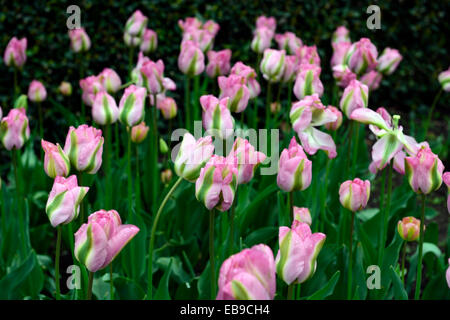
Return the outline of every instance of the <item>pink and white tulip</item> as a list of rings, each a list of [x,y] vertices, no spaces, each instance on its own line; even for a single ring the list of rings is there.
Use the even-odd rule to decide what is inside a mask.
[[[231,49],[225,49],[220,51],[213,51],[211,50],[207,52],[208,61],[208,65],[206,67],[206,71],[207,75],[211,78],[215,78],[219,76],[225,75],[229,73],[230,69]]]
[[[338,43],[334,43],[332,44],[333,48],[333,54],[330,63],[332,68],[333,67],[339,65],[346,65],[344,64],[345,60],[345,57],[352,43],[348,42],[340,42]]]
[[[210,134],[217,135],[221,139],[225,139],[232,135],[234,131],[234,120],[229,109],[228,110],[229,98],[220,99],[220,100],[212,95],[205,95],[200,98],[200,103],[202,107],[203,111],[202,118],[203,126],[205,130],[210,131]]]
[[[333,67],[332,66],[334,80],[335,79],[336,80],[339,87],[346,88],[351,82],[357,78],[356,74],[351,71],[348,66],[344,65],[337,65]]]
[[[363,74],[376,68],[377,64],[378,53],[377,49],[368,38],[361,38],[358,42],[351,44],[353,45],[349,48],[345,57],[345,62],[353,72],[359,75]]]
[[[393,73],[397,68],[399,64],[403,58],[402,56],[397,49],[385,48],[378,60],[377,70],[382,73],[386,75],[389,75]]]
[[[254,36],[251,43],[251,48],[254,52],[261,53],[262,53],[271,46],[272,39],[274,35],[273,31],[267,28],[263,27],[264,28],[257,28],[254,32]]]
[[[293,91],[297,99],[302,99],[307,96],[317,94],[319,97],[322,96],[324,90],[323,85],[320,79],[321,68],[313,64],[301,64],[298,69],[298,71],[293,89]]]
[[[446,184],[447,188],[447,207],[449,214],[450,212],[450,172],[445,172],[442,177],[444,183]]]
[[[205,68],[204,55],[202,51],[195,42],[191,41],[183,41],[181,45],[181,49],[180,54],[178,58],[178,66],[181,71],[185,74],[189,76],[194,76],[199,74],[203,72]]]
[[[82,98],[84,103],[89,106],[92,106],[94,102],[95,96],[98,92],[106,90],[105,89],[100,78],[100,77],[92,75],[80,80],[79,83],[80,87],[82,90]]]
[[[26,115],[26,112],[24,108],[16,108],[9,111],[8,115],[3,118],[0,123],[0,139],[7,150],[18,149],[22,148],[25,142],[29,139],[30,135],[29,121]]]
[[[256,28],[262,28],[264,27],[269,29],[273,32],[275,32],[276,28],[276,19],[273,17],[259,16],[256,21]]]
[[[318,66],[316,67],[320,67],[320,58],[316,46],[308,46],[304,45],[298,49],[297,50],[295,54],[296,54],[300,61],[300,64],[312,64]]]
[[[4,62],[6,66],[12,66],[15,68],[21,69],[26,62],[26,58],[27,39],[23,38],[19,40],[14,36],[9,42],[5,50],[4,55]]]
[[[58,176],[67,177],[70,171],[70,162],[68,157],[60,146],[59,144],[54,144],[46,141],[42,139],[41,141],[41,145],[45,153],[44,160],[44,170],[49,177],[53,179]]]
[[[69,36],[71,43],[71,48],[74,52],[78,53],[79,52],[85,52],[89,50],[91,46],[91,41],[84,28],[79,28],[77,29],[69,30]]]
[[[343,117],[342,113],[339,110],[339,109],[333,106],[328,106],[327,109],[328,110],[334,114],[336,115],[337,119],[334,121],[325,123],[326,130],[335,131],[342,125]]]
[[[370,180],[362,180],[358,178],[353,179],[355,180],[348,180],[342,183],[339,190],[339,195],[342,206],[351,211],[354,212],[361,210],[366,207],[370,196]]]
[[[264,51],[264,55],[260,65],[260,69],[265,79],[271,82],[279,82],[284,74],[285,65],[285,61],[286,55],[284,50],[267,49]]]
[[[41,102],[45,100],[47,96],[47,92],[44,86],[40,81],[34,80],[30,83],[28,91],[28,97],[30,101],[37,102]]]
[[[449,92],[450,92],[450,67],[449,69],[444,71],[439,74],[438,79],[439,83],[440,83],[444,91]]]
[[[310,227],[312,223],[312,221],[310,211],[308,208],[302,207],[302,208],[294,206],[293,209],[293,220],[296,221],[308,224]]]
[[[404,217],[402,220],[398,221],[397,228],[397,230],[399,234],[402,239],[409,242],[418,240],[420,233],[420,225],[421,221],[420,220],[415,218],[416,217],[409,216],[411,217]]]
[[[163,80],[164,78],[164,64],[162,60],[158,60],[156,63],[150,60],[144,62],[140,70],[143,82],[142,85],[147,89],[149,94],[154,95],[163,92],[164,88]]]
[[[147,127],[145,123],[146,122],[141,122],[141,123],[132,127],[131,132],[131,139],[133,143],[141,143],[147,136],[149,129],[148,125]]]
[[[127,21],[125,27],[125,33],[131,35],[129,36],[137,37],[141,37],[143,34],[148,22],[148,18],[139,10],[136,10],[132,15]]]
[[[359,108],[367,108],[368,104],[369,90],[368,86],[357,80],[352,80],[348,86],[345,89],[341,98],[340,103],[340,108],[349,119],[353,111]]]
[[[332,43],[339,43],[346,42],[350,42],[349,30],[344,26],[339,26],[335,31],[332,36]]]
[[[157,37],[157,33],[154,31],[150,29],[145,29],[142,36],[141,40],[140,49],[142,52],[147,53],[153,52],[156,50],[158,42]]]
[[[374,90],[378,89],[378,88],[383,76],[382,75],[380,72],[373,70],[365,74],[360,78],[360,81],[364,84],[368,86],[369,90],[373,91]]]
[[[113,93],[117,92],[120,88],[122,84],[121,80],[119,76],[114,70],[109,68],[105,68],[98,76],[98,78],[102,85],[106,90],[109,93]]]
[[[145,102],[147,91],[144,87],[138,87],[134,85],[130,85],[130,86],[126,88],[122,97],[119,103],[119,120],[123,123],[130,127],[132,127],[139,123],[144,119],[145,113]]]
[[[250,99],[252,99],[256,97],[260,94],[261,89],[259,84],[256,78],[256,73],[254,69],[246,65],[239,61],[232,68],[230,72],[230,76],[231,75],[233,74],[242,76],[246,78],[246,84],[249,89],[250,93]]]
[[[174,118],[177,114],[177,105],[174,99],[170,97],[160,97],[162,98],[157,97],[157,102],[156,107],[160,110],[162,114],[164,119],[169,120]]]
[[[211,33],[206,30],[200,29],[191,29],[188,31],[183,33],[183,36],[182,43],[188,41],[192,41],[200,48],[202,52],[206,52],[213,49],[213,45],[214,37]]]
[[[228,103],[228,107],[232,113],[233,112],[240,113],[246,109],[250,96],[250,91],[246,85],[246,80],[243,76],[235,75],[229,75],[228,77],[223,76],[219,76],[217,80],[219,85],[220,90],[220,94],[219,98],[222,99],[228,97],[229,99]]]
[[[297,56],[293,55],[287,55],[285,61],[285,66],[283,75],[281,81],[285,83],[293,82],[296,77],[298,71],[299,65],[299,60]]]
[[[275,40],[278,44],[280,50],[284,50],[290,54],[295,54],[298,49],[303,46],[301,39],[297,37],[294,33],[290,32],[286,32],[283,34],[276,34],[275,36]]]
[[[119,116],[119,110],[116,103],[114,98],[105,91],[100,91],[102,92],[97,93],[95,97],[94,102],[92,106],[92,117],[94,121],[98,124],[103,125],[111,124],[116,122]]]
[[[248,183],[252,179],[257,168],[266,158],[265,154],[261,152],[255,151],[255,149],[248,140],[238,137],[237,137],[234,143],[231,151],[228,157],[237,157],[238,180],[238,184],[243,184]]]

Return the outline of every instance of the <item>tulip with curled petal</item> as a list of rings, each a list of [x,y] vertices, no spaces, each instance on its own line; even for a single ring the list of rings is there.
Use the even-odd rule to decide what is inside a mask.
[[[228,74],[230,70],[231,49],[225,49],[220,51],[213,51],[211,50],[207,52],[208,61],[208,65],[206,67],[206,71],[207,75],[211,78],[215,78],[219,76]]]
[[[69,173],[70,169],[70,162],[68,157],[62,149],[59,144],[55,145],[42,139],[41,142],[42,147],[45,153],[44,162],[44,170],[49,177],[54,179],[55,177],[60,176],[66,177]]]

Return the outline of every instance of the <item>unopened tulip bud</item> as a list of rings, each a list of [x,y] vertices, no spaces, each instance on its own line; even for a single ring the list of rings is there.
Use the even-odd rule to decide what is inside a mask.
[[[338,43],[333,43],[333,54],[330,63],[332,68],[333,67],[339,65],[344,65],[345,57],[352,43],[348,42],[340,42]]]
[[[447,207],[449,214],[450,212],[450,172],[445,172],[442,177],[444,183],[446,184],[447,188]]]
[[[40,81],[34,80],[30,83],[28,91],[28,97],[30,101],[37,102],[41,102],[45,100],[47,96],[47,94],[46,90],[44,86]]]
[[[450,67],[449,69],[440,73],[438,77],[439,82],[441,85],[444,91],[449,92],[450,92]]]
[[[219,98],[222,99],[228,97],[229,99],[228,103],[228,107],[232,113],[233,112],[240,113],[246,109],[250,96],[250,91],[246,85],[246,80],[243,76],[235,75],[231,75],[227,77],[223,76],[218,77],[217,81],[219,85],[221,93]]]
[[[339,43],[346,42],[350,42],[349,30],[344,26],[339,26],[335,31],[332,36],[332,43]]]
[[[77,28],[79,29],[75,29],[69,30],[69,36],[71,43],[71,48],[74,52],[78,53],[79,52],[84,52],[89,50],[91,45],[91,42],[89,37],[84,29],[85,28]]]
[[[284,73],[285,65],[285,61],[286,55],[284,50],[265,49],[263,58],[261,62],[260,69],[265,79],[271,82],[276,82],[280,81]]]
[[[162,60],[158,60],[156,63],[150,60],[144,63],[140,70],[143,82],[143,86],[148,89],[148,93],[153,95],[160,93],[164,90],[163,80],[164,76],[164,64]]]
[[[20,69],[22,68],[26,61],[26,57],[27,39],[23,37],[20,41],[14,36],[9,42],[5,50],[4,55],[4,61],[5,65]]]
[[[298,48],[299,48],[303,45],[301,39],[297,37],[294,33],[290,32],[287,32],[283,34],[276,34],[275,36],[275,40],[278,44],[280,50],[284,50],[290,54],[295,54]]]
[[[323,85],[320,79],[321,68],[313,64],[301,64],[299,67],[294,86],[293,91],[296,97],[300,100],[309,95],[316,94],[320,97],[323,93]]]
[[[378,89],[380,83],[383,77],[381,73],[374,70],[371,71],[363,75],[360,79],[360,81],[364,84],[368,86],[369,90],[373,90],[371,91]]]
[[[285,63],[285,67],[283,75],[281,81],[285,83],[293,82],[296,77],[298,71],[299,65],[299,60],[297,56],[293,55],[288,55],[290,56],[286,56]]]
[[[256,151],[254,147],[250,143],[248,140],[238,137],[237,137],[234,143],[231,151],[228,157],[237,157],[238,180],[238,184],[243,184],[247,183],[252,179],[257,168],[266,158],[266,156],[264,153]]]
[[[385,48],[378,60],[377,70],[382,73],[388,75],[392,74],[397,68],[399,64],[403,58],[402,56],[397,49]]]
[[[202,51],[195,42],[191,41],[182,42],[180,54],[178,58],[178,66],[181,71],[188,76],[192,76],[197,75],[203,72],[205,68],[204,55]]]
[[[190,30],[184,33],[183,36],[182,42],[188,41],[192,41],[200,48],[202,52],[206,52],[210,50],[212,50],[214,37],[212,34],[205,30],[199,29],[190,29]]]
[[[251,49],[255,52],[259,53],[263,53],[266,49],[270,48],[272,39],[274,35],[273,31],[267,28],[262,27],[264,28],[258,28],[254,31],[254,35],[253,39],[251,43]]]
[[[23,94],[19,96],[14,103],[14,109],[18,109],[22,108],[26,110],[28,109],[28,96],[24,94]],[[0,118],[1,120],[1,116]]]
[[[132,127],[139,123],[144,119],[145,113],[145,101],[147,92],[145,88],[141,87],[138,87],[134,85],[131,85],[127,88],[126,88],[122,97],[119,104],[119,120],[127,126]]]
[[[63,81],[58,88],[59,91],[62,95],[66,96],[70,96],[72,93],[72,85],[68,82]]]
[[[174,99],[170,97],[163,97],[161,98],[157,97],[157,103],[156,107],[160,110],[162,114],[164,119],[169,120],[175,118],[177,114],[177,105]]]
[[[159,144],[160,152],[163,154],[167,153],[169,150],[168,146],[164,139],[160,138],[159,140]]]
[[[300,64],[312,64],[318,66],[316,67],[320,67],[320,58],[316,46],[308,46],[304,45],[298,49],[297,50],[295,54],[296,54],[299,59]]]
[[[103,91],[96,94],[92,108],[92,117],[94,121],[98,124],[103,125],[111,124],[116,122],[119,116],[119,110],[116,103],[114,98],[106,92]]]
[[[270,105],[270,109],[271,113],[276,114],[279,112],[280,112],[281,108],[281,104],[278,102],[272,102]]]
[[[354,110],[361,108],[367,108],[368,104],[369,90],[368,86],[357,80],[353,80],[345,89],[341,98],[340,103],[340,108],[345,114],[349,118]]]
[[[140,46],[140,50],[146,53],[154,52],[156,50],[157,46],[157,33],[154,31],[150,29],[145,29],[144,33],[143,33]]]
[[[56,176],[60,176],[67,177],[69,173],[70,169],[70,162],[68,157],[62,149],[59,144],[55,145],[42,139],[41,142],[42,147],[45,153],[44,162],[44,170],[49,177],[54,179]]]
[[[26,112],[24,108],[18,109],[11,109],[8,114],[1,120],[0,127],[0,139],[7,150],[10,150],[14,148],[19,149],[23,146],[25,142],[29,139],[30,135],[29,121],[26,115]]]
[[[211,134],[216,134],[221,139],[225,139],[229,137],[233,133],[234,129],[234,120],[229,109],[228,110],[229,98],[220,99],[220,100],[212,95],[206,95],[199,98],[203,110],[202,119],[203,126],[205,130],[212,131]]]
[[[370,196],[370,181],[366,180],[364,181],[358,178],[353,179],[355,180],[348,180],[341,184],[339,191],[340,201],[343,206],[347,209],[353,212],[359,211],[366,207],[368,201]]]
[[[132,127],[131,132],[131,138],[132,142],[137,143],[141,143],[147,136],[149,129],[149,127],[145,125],[145,122],[141,122],[141,123]]]
[[[101,81],[100,82],[100,77],[92,75],[80,80],[79,84],[82,90],[82,98],[84,103],[89,106],[92,106],[94,102],[95,96],[97,93],[105,90]]]
[[[326,129],[330,130],[331,131],[335,131],[342,125],[343,117],[342,113],[339,110],[339,109],[333,106],[328,106],[328,108],[327,109],[336,115],[337,119],[333,122],[329,122],[325,124]]]
[[[311,211],[307,208],[302,207],[302,208],[294,206],[293,209],[293,220],[296,221],[308,224],[310,226],[311,226],[312,220],[310,212]]]
[[[169,184],[172,178],[172,171],[170,169],[166,169],[161,172],[161,180],[164,185],[165,185]]]
[[[125,27],[125,33],[129,34],[129,35],[137,37],[141,37],[146,27],[148,22],[148,18],[139,10],[136,10],[132,15],[127,21]]]
[[[397,229],[399,234],[403,240],[411,242],[411,241],[415,241],[419,238],[420,232],[420,220],[415,218],[416,217],[406,217],[399,221],[398,220]]]
[[[225,49],[220,51],[213,51],[211,50],[207,52],[208,61],[208,65],[206,67],[206,71],[207,75],[211,78],[215,78],[219,76],[228,74],[230,70],[231,49]]]
[[[371,43],[370,39],[366,38],[361,38],[358,42],[354,43],[348,50],[344,60],[344,63],[348,65],[351,70],[358,75],[364,74],[366,72],[373,70],[377,66],[377,62],[378,52],[375,46]]]
[[[120,88],[122,84],[121,80],[119,76],[114,70],[109,68],[105,68],[98,76],[99,80],[108,93],[113,93],[117,92]]]

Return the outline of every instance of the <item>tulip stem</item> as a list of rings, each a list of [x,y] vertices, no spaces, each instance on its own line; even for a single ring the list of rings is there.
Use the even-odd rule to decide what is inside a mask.
[[[105,155],[105,184],[106,182],[105,189],[106,197],[105,206],[107,210],[111,209],[112,204],[111,203],[111,197],[112,193],[111,188],[112,188],[111,177],[111,125],[107,124],[105,128],[105,142],[106,146]]]
[[[354,177],[356,173],[356,162],[358,153],[359,141],[359,132],[360,124],[356,122],[354,122],[355,130],[355,137],[353,145],[352,162],[352,177]]]
[[[266,119],[265,126],[266,124],[266,129],[270,129],[269,125],[270,121],[270,106],[272,97],[271,96],[271,83],[270,80],[267,84],[267,88],[266,105]]]
[[[296,298],[294,299],[299,300],[300,300],[301,288],[301,284],[300,282],[297,286],[296,291]]]
[[[387,231],[389,218],[391,201],[392,187],[393,160],[394,159],[392,159],[388,166],[389,166],[388,171],[387,192],[386,203],[384,204],[384,208],[380,209],[382,213],[382,235],[380,245],[379,261],[380,265],[381,265],[384,255],[384,250],[387,238]]]
[[[156,231],[157,225],[161,214],[168,200],[172,194],[183,180],[180,176],[179,178],[174,184],[165,197],[162,202],[157,212],[153,222],[150,239],[149,248],[149,253],[148,258],[149,256],[148,271],[148,282],[147,297],[150,301],[152,298],[152,292],[153,286],[152,287],[153,264],[153,251]]]
[[[128,60],[129,64],[128,68],[129,70],[129,74],[130,80],[132,79],[131,72],[132,74],[133,65],[134,49],[134,47],[132,46],[130,46],[129,55],[129,62]]]
[[[192,124],[191,113],[192,111],[190,107],[190,77],[186,75],[185,78],[185,98],[184,107],[186,119],[186,128],[188,131],[192,131],[191,124]]]
[[[403,286],[405,284],[404,280],[405,272],[405,263],[406,253],[407,241],[404,241],[402,256],[402,264],[401,268],[402,274],[402,282]]]
[[[294,191],[292,191],[288,193],[288,214],[286,220],[286,224],[289,225],[290,225],[291,218],[293,214],[294,200]]]
[[[347,158],[346,169],[346,174],[347,178],[349,176],[350,168],[350,156],[352,148],[352,141],[353,129],[355,121],[351,120],[349,126],[349,131],[347,141],[348,139],[348,147],[347,151],[349,155]]]
[[[320,229],[323,233],[324,230],[325,224],[325,212],[327,205],[326,198],[327,200],[328,178],[331,165],[332,159],[328,158],[327,159],[326,169],[325,176],[323,192],[322,201],[321,206],[322,204],[320,215],[321,213]]]
[[[294,289],[295,283],[291,283],[288,287],[287,298],[287,300],[294,300]]]
[[[293,82],[294,81],[289,81],[288,86],[288,101],[287,105],[288,109],[286,110],[290,111],[292,102]],[[286,112],[287,118],[287,124],[290,124],[290,120],[289,113],[291,112]]]
[[[215,276],[215,265],[214,244],[214,224],[215,212],[214,208],[210,210],[209,219],[209,251],[210,259],[211,289],[211,299],[214,300],[215,298],[216,289]]]
[[[62,233],[61,225],[57,225],[57,237],[56,248],[55,267],[55,278],[56,296],[56,300],[60,300],[60,276],[59,269],[60,261],[61,241],[61,231]]]
[[[136,144],[136,179],[135,183],[136,197],[136,210],[135,210],[138,216],[140,214],[141,206],[141,187],[140,178],[139,149],[139,144]]]
[[[38,107],[39,125],[39,134],[41,139],[43,139],[43,116],[42,103],[40,102],[38,102]],[[42,154],[43,150],[41,147],[41,160],[42,158]]]
[[[157,96],[155,93],[153,97],[155,105],[152,108],[152,114],[151,112],[152,120],[153,133],[152,140],[153,138],[152,155],[152,202],[153,212],[157,211],[156,210],[158,195],[159,180],[158,167],[158,136],[156,104]]]
[[[18,84],[17,86],[18,80],[18,73],[17,68],[14,68],[14,101],[17,97],[19,89],[18,91]]]
[[[22,255],[25,256],[26,248],[25,240],[26,242],[25,233],[25,227],[23,211],[22,202],[22,194],[20,180],[21,182],[21,174],[19,169],[20,161],[20,151],[13,146],[12,153],[13,164],[15,179],[16,187],[16,201],[18,212],[20,228],[20,232],[22,248]]]
[[[421,198],[422,206],[421,213],[420,228],[419,247],[417,271],[416,281],[415,296],[415,300],[419,300],[420,296],[421,283],[422,275],[422,271],[423,249],[424,236],[425,216],[425,211],[426,195],[422,193],[422,200]]]
[[[386,169],[383,169],[382,172],[381,184],[380,195],[380,207],[379,205],[380,210],[380,214],[383,221],[384,221],[383,215],[384,207],[385,190],[386,176]],[[380,265],[381,265],[384,246],[383,239],[384,235],[384,231],[383,228],[380,228],[379,242],[378,263]]]
[[[83,200],[80,204],[80,215],[81,223],[82,225],[85,221],[85,206]],[[77,179],[80,187],[81,186],[83,185],[83,172],[79,172],[81,171],[77,172]]]
[[[443,90],[442,85],[440,89],[434,99],[431,107],[427,119],[425,123],[424,130],[425,131],[424,135],[424,139],[426,138],[428,131],[430,122],[432,118],[433,113],[437,103],[441,95]]]
[[[133,222],[132,205],[132,179],[131,158],[131,128],[127,127],[128,134],[127,147],[127,164],[128,190],[128,217],[131,217],[129,221]]]
[[[111,261],[110,266],[110,271],[109,269],[110,273],[110,300],[114,300],[114,296],[113,289],[114,288],[113,281],[113,261]]]
[[[199,115],[199,109],[200,107],[198,106],[199,98],[199,87],[200,75],[198,75],[194,77],[194,102],[193,106],[194,112],[194,121],[195,121],[199,120],[200,116]]]
[[[91,300],[92,296],[92,288],[93,284],[94,272],[89,272],[89,278],[87,294],[87,300]]]
[[[352,250],[353,236],[354,226],[354,222],[355,212],[352,212],[350,229],[349,248],[349,256],[348,271],[347,296],[347,300],[351,300],[352,288],[352,258],[353,254]]]
[[[229,248],[229,255],[232,255],[234,251],[234,227],[235,209],[235,202],[233,202],[230,212],[230,229]],[[237,190],[235,196],[237,199]]]

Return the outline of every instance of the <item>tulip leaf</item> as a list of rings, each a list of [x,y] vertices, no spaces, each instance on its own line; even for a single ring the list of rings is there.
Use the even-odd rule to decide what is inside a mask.
[[[399,276],[392,266],[390,266],[390,273],[393,283],[394,292],[394,296],[396,300],[408,300],[408,296],[405,289],[403,284]]]
[[[265,227],[254,231],[247,236],[244,241],[247,246],[250,247],[259,243],[268,243],[278,235],[278,228],[276,227]]]
[[[169,283],[170,275],[172,271],[172,267],[173,259],[171,258],[168,266],[164,273],[164,274],[160,281],[157,289],[154,296],[154,299],[159,300],[171,300],[171,298],[169,292]]]
[[[332,277],[325,286],[308,297],[307,296],[307,300],[321,300],[327,297],[333,293],[340,276],[340,271],[338,270]]]
[[[0,280],[0,299],[4,300],[9,299],[18,299],[18,292],[16,288],[23,283],[33,270],[37,262],[36,257],[34,251],[31,251],[28,255],[26,259],[18,266],[14,268]]]

